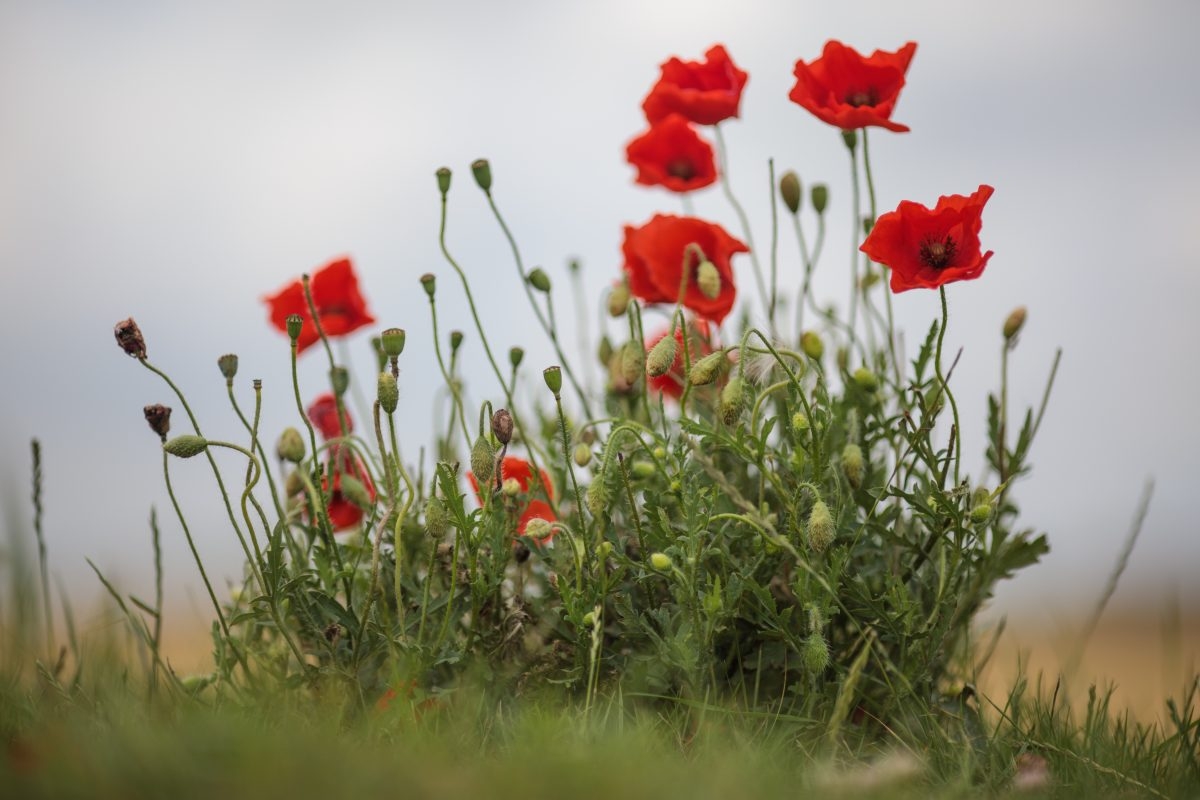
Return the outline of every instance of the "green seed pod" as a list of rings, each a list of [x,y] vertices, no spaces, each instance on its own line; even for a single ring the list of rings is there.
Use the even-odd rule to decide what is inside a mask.
[[[646,372],[652,377],[659,377],[669,372],[674,363],[677,352],[677,343],[674,335],[669,332],[650,349],[646,361]]]
[[[489,192],[492,185],[492,176],[489,162],[485,159],[478,159],[471,164],[471,169],[477,185],[485,192]]]
[[[817,553],[823,552],[834,540],[836,533],[834,522],[828,506],[823,501],[818,499],[814,504],[810,512],[807,529],[808,546]]]
[[[524,353],[523,348],[515,346],[510,349],[509,356],[510,364],[515,371],[523,361]]]
[[[425,273],[420,277],[420,281],[424,290],[428,297],[432,299],[434,297],[436,289],[436,277],[431,273]]]
[[[436,172],[437,184],[440,192],[443,196],[447,194],[450,187],[452,174],[451,170],[445,167],[441,167]]]
[[[800,341],[801,350],[810,358],[817,361],[821,359],[824,353],[824,344],[822,339],[819,334],[814,331],[807,331],[802,334]]]
[[[780,178],[780,194],[786,206],[793,215],[797,214],[800,208],[802,199],[802,190],[800,180],[795,172],[789,170]]]
[[[495,450],[486,436],[480,436],[476,440],[472,448],[470,459],[472,472],[481,486],[486,486],[490,481],[494,473]]]
[[[435,495],[428,500],[425,510],[425,531],[432,539],[440,540],[444,537],[450,526],[450,515],[443,501]]]
[[[601,476],[598,476],[596,480],[590,485],[586,493],[586,503],[590,512],[593,517],[600,518],[607,510],[609,499],[607,490]]]
[[[652,452],[655,459],[662,460],[666,458],[667,452],[665,448],[661,446],[656,446]]]
[[[652,462],[646,461],[633,461],[630,466],[630,471],[634,478],[639,479],[647,479],[654,476],[657,471],[655,466]]]
[[[875,392],[879,387],[878,377],[870,370],[865,367],[859,367],[853,374],[852,378],[859,388],[867,392]]]
[[[345,367],[335,366],[329,372],[330,383],[334,394],[339,397],[343,396],[348,389],[350,378],[349,372]]]
[[[367,510],[372,507],[373,501],[365,485],[357,478],[348,474],[342,474],[338,486],[342,496],[361,509]]]
[[[827,206],[828,200],[828,187],[823,184],[814,184],[811,189],[810,193],[812,204],[818,215],[823,214]]]
[[[173,438],[163,443],[163,449],[171,455],[182,458],[189,458],[207,450],[208,441],[201,436],[185,434]]]
[[[850,485],[855,489],[860,488],[863,480],[864,466],[864,459],[862,451],[859,445],[851,443],[846,445],[842,453],[842,470]]]
[[[622,350],[621,365],[622,375],[628,385],[632,386],[643,373],[645,362],[645,354],[640,343],[631,340],[624,345]]]
[[[626,313],[630,297],[630,291],[628,286],[624,281],[613,286],[608,296],[607,305],[608,313],[614,318],[622,316]]]
[[[531,286],[541,292],[548,293],[551,291],[551,282],[549,276],[539,267],[532,270],[528,275],[528,281]]]
[[[665,571],[670,570],[673,566],[673,562],[669,556],[661,552],[653,552],[649,558],[649,563],[652,568],[658,571]]]
[[[288,427],[281,434],[276,447],[276,454],[283,460],[298,464],[304,459],[306,451],[304,439],[298,430],[293,427]]]
[[[218,358],[218,366],[221,373],[228,383],[232,382],[238,371],[238,356],[235,354],[226,354]]]
[[[812,675],[819,675],[829,666],[830,660],[829,646],[822,635],[818,633],[813,633],[805,638],[803,645],[803,660],[806,668]]]
[[[728,356],[722,349],[703,357],[693,363],[688,377],[691,384],[698,386],[711,384],[718,378],[728,365]]]
[[[449,335],[449,342],[452,353],[456,352],[461,346],[465,336],[461,330],[452,330]]]
[[[391,414],[396,411],[399,396],[397,380],[391,372],[385,371],[380,373],[378,379],[377,394],[380,406],[386,413]]]
[[[730,379],[722,390],[719,403],[719,412],[722,420],[728,427],[736,424],[742,412],[745,398],[744,381],[741,377],[735,376]]]
[[[699,263],[696,277],[697,285],[703,295],[710,300],[716,299],[720,294],[722,286],[721,276],[715,265],[709,260],[705,259]]]
[[[552,366],[547,368],[543,372],[545,384],[556,397],[561,391],[562,385],[562,371],[560,366]]]
[[[592,458],[592,451],[589,445],[581,442],[574,447],[573,454],[573,459],[577,466],[582,468],[587,466],[590,462]]]
[[[302,316],[298,314],[292,314],[287,317],[285,321],[287,332],[293,343],[297,341],[303,328],[304,320]]]
[[[383,331],[381,335],[381,345],[384,352],[391,358],[395,358],[402,354],[406,343],[406,333],[403,329],[397,328],[390,328]]]
[[[1017,335],[1023,327],[1026,320],[1027,312],[1026,308],[1022,306],[1017,308],[1012,311],[1005,321],[1002,332],[1006,342],[1011,342]]]

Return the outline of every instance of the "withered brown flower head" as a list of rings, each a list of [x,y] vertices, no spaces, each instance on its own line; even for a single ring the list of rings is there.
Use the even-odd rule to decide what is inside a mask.
[[[153,404],[144,407],[144,412],[145,418],[151,429],[165,442],[170,429],[170,418],[172,409],[161,404]]]
[[[144,338],[136,322],[131,317],[115,324],[114,333],[118,345],[129,355],[139,359],[147,358],[146,347]]]
[[[508,410],[501,408],[494,413],[491,422],[492,430],[498,441],[502,444],[507,444],[511,441],[514,425],[513,418]]]

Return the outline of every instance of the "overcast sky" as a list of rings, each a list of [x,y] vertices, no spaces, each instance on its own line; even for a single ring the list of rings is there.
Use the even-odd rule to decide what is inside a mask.
[[[507,251],[466,166],[480,155],[492,159],[497,197],[531,265],[541,263],[564,291],[566,258],[580,256],[593,297],[619,273],[621,226],[681,207],[672,195],[635,186],[622,147],[644,128],[639,104],[667,56],[694,58],[718,41],[750,75],[739,120],[727,125],[733,185],[750,213],[760,246],[769,240],[766,158],[831,187],[829,248],[815,279],[819,298],[843,304],[850,237],[848,164],[839,134],[787,100],[795,59],[814,59],[830,37],[868,51],[920,43],[894,118],[912,127],[909,135],[875,131],[871,138],[880,210],[992,184],[981,239],[995,254],[982,280],[950,286],[949,350],[965,349],[954,379],[964,420],[966,465],[976,474],[982,463],[985,395],[998,379],[999,326],[1013,306],[1028,305],[1029,321],[1012,366],[1013,404],[1035,403],[1057,346],[1065,350],[1059,383],[1033,456],[1034,473],[1014,490],[1027,525],[1050,533],[1053,553],[1001,591],[996,608],[1066,613],[1099,593],[1148,475],[1159,487],[1119,599],[1145,598],[1157,606],[1176,591],[1193,610],[1200,606],[1195,488],[1200,466],[1197,384],[1198,295],[1200,77],[1192,55],[1200,14],[1196,3],[1046,2],[707,2],[687,1],[356,3],[10,2],[0,3],[0,329],[5,387],[0,397],[0,499],[6,519],[28,520],[28,439],[44,443],[48,539],[54,568],[84,598],[99,592],[82,559],[90,557],[136,592],[150,587],[149,506],[161,509],[169,577],[182,612],[205,618],[193,569],[162,485],[157,441],[141,418],[143,404],[173,401],[163,384],[114,347],[112,325],[130,314],[142,324],[152,359],[184,385],[211,437],[243,439],[214,360],[225,351],[240,354],[242,400],[253,376],[266,382],[265,432],[292,423],[286,337],[269,329],[260,297],[340,254],[352,255],[380,325],[407,327],[401,406],[406,453],[428,442],[437,382],[420,273],[440,275],[443,325],[467,330],[466,367],[475,399],[496,391],[457,288],[437,252],[437,166],[453,167],[449,240],[486,301],[482,314],[496,347],[525,346],[532,380],[553,358],[534,327]],[[214,573],[236,575],[242,557],[202,463],[174,468],[183,501]],[[897,295],[895,309],[912,347],[938,310],[935,291]],[[697,211],[741,235],[731,210],[715,187],[698,196]],[[301,365],[308,394],[321,390],[325,366],[316,350]],[[780,252],[786,285],[798,285],[795,243],[785,235]],[[366,333],[348,341],[361,375],[372,375]],[[755,302],[752,277],[743,271],[743,300]]]

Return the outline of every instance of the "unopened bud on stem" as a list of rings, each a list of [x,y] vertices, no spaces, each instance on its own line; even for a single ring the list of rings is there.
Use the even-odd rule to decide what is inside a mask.
[[[801,206],[802,196],[802,190],[800,180],[795,172],[789,170],[780,178],[780,194],[786,206],[793,215],[797,214]]]

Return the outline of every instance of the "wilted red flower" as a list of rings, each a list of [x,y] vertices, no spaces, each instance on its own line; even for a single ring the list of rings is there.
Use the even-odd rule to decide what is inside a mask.
[[[982,273],[993,251],[982,253],[979,237],[983,207],[994,191],[991,186],[982,185],[969,197],[958,195],[942,196],[933,210],[914,202],[902,201],[896,210],[880,216],[860,249],[874,261],[891,268],[891,288],[894,293],[914,288],[936,288],[950,282],[976,278]]]
[[[349,435],[353,429],[353,423],[348,410],[344,409],[346,428],[345,434],[342,433],[338,415],[336,399],[331,393],[326,393],[317,397],[307,409],[308,416],[313,425],[325,439],[335,438],[345,435]]]
[[[668,372],[659,376],[646,375],[647,387],[677,400],[681,397],[686,384],[685,361],[683,347],[683,330],[676,326],[675,337],[677,345],[675,358]],[[713,351],[708,342],[709,324],[703,321],[697,321],[689,325],[689,356],[692,363]],[[646,341],[647,353],[668,334],[664,328]]]
[[[808,64],[801,60],[796,63],[794,71],[797,82],[789,94],[789,98],[825,122],[846,130],[877,126],[897,132],[907,132],[910,128],[890,120],[899,92],[905,84],[905,73],[918,45],[910,41],[894,54],[877,50],[868,58],[838,41],[828,41],[825,46],[821,57]]]
[[[715,45],[706,52],[704,61],[683,61],[675,56],[661,65],[661,76],[644,101],[643,108],[648,121],[654,123],[675,112],[698,124],[715,124],[725,119],[738,116],[740,100],[748,75],[734,64],[723,46]]]
[[[500,472],[501,482],[512,478],[519,484],[523,493],[528,496],[538,491],[532,468],[526,460],[513,456],[507,456],[501,461]],[[557,521],[557,517],[548,503],[540,499],[529,499],[521,511],[516,528],[518,534],[524,535],[527,524],[533,519],[537,518],[552,522]],[[544,489],[546,496],[552,500],[554,496],[554,488],[545,470],[539,470],[539,476],[536,480]],[[467,472],[467,479],[481,504],[483,499],[477,479],[471,472]],[[553,531],[546,538],[539,540],[539,544],[545,544],[553,540]]]
[[[730,260],[735,253],[750,251],[746,245],[728,234],[721,226],[696,218],[659,214],[639,228],[626,225],[623,247],[624,269],[628,276],[630,291],[647,303],[675,303],[678,299],[685,261],[690,271],[683,303],[701,318],[719,324],[731,310],[737,295]],[[701,289],[697,272],[702,260],[691,244],[696,245],[715,268],[720,279],[719,290],[711,297]]]
[[[629,143],[626,149],[627,159],[639,171],[635,182],[649,186],[661,186],[673,192],[687,192],[710,185],[716,181],[717,173],[713,149],[695,130],[685,117],[677,114],[671,114],[651,125],[650,129]]]
[[[357,278],[349,258],[340,258],[313,272],[309,280],[313,301],[326,336],[341,336],[375,322],[360,292]],[[271,324],[286,334],[286,318],[292,314],[299,314],[304,321],[297,343],[298,351],[303,351],[320,339],[319,335],[313,323],[301,281],[297,280],[282,289],[274,295],[263,298],[268,305]]]

